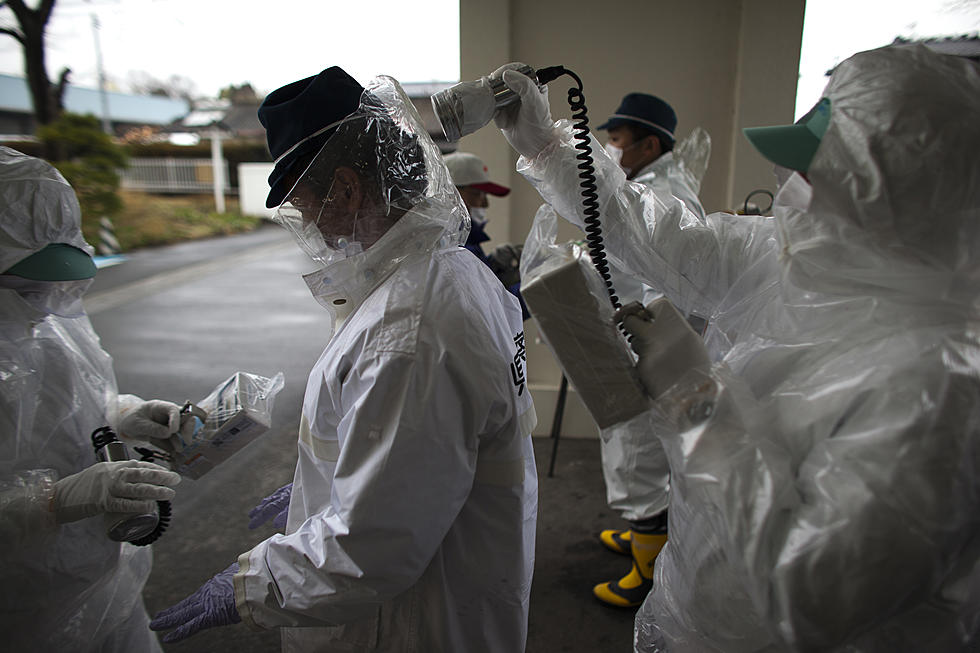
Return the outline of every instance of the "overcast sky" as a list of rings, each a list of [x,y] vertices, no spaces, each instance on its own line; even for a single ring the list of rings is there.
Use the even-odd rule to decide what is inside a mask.
[[[319,72],[328,65],[339,65],[363,84],[377,74],[388,74],[403,82],[454,81],[459,79],[458,0],[356,0],[352,1],[298,0],[57,0],[47,36],[47,63],[49,77],[55,78],[64,65],[72,68],[72,83],[82,86],[99,86],[91,15],[95,13],[100,24],[99,37],[107,76],[127,91],[131,71],[142,71],[164,81],[174,74],[191,79],[199,94],[214,97],[221,88],[249,81],[262,95],[284,84]],[[0,73],[23,74],[22,52],[14,39],[0,35]],[[0,24],[12,24],[9,8],[0,10]],[[34,7],[38,0],[27,0]]]
[[[912,38],[960,35],[980,31],[980,0],[807,0],[801,50],[800,79],[797,95],[796,118],[802,117],[819,99],[828,79],[824,73],[856,52],[890,44],[897,36]]]
[[[174,74],[191,80],[198,95],[214,97],[226,85],[250,82],[261,95],[336,63],[363,83],[379,73],[389,74],[403,82],[456,81],[459,75],[458,26],[458,0],[363,0],[357,1],[259,0],[58,0],[48,30],[48,73],[53,79],[64,65],[73,68],[72,83],[95,88],[98,84],[92,17],[95,13],[100,23],[99,35],[107,77],[121,90],[128,90],[135,71],[164,81]],[[797,118],[818,100],[827,80],[823,73],[853,53],[890,43],[896,36],[915,37],[961,34],[980,31],[980,0],[809,0],[806,6],[797,107]],[[22,53],[13,38],[0,36],[0,73],[23,74]],[[0,24],[11,24],[10,9],[1,9]]]

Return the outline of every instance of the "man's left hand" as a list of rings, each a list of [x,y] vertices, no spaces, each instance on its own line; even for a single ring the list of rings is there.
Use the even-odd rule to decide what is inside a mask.
[[[237,561],[210,579],[193,594],[175,605],[156,614],[149,626],[154,632],[175,628],[161,638],[164,643],[176,642],[191,636],[200,631],[209,628],[239,623],[241,618],[236,607],[232,577],[240,570]]]

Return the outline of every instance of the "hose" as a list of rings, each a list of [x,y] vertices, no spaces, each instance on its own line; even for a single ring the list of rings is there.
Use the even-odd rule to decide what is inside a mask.
[[[596,177],[589,134],[587,111],[582,81],[575,73],[561,66],[554,66],[537,70],[537,78],[539,83],[545,84],[564,74],[570,76],[577,85],[568,90],[568,103],[572,112],[573,126],[573,135],[576,141],[574,147],[578,150],[577,159],[584,217],[586,239],[593,264],[603,279],[613,307],[617,310],[622,306],[613,287],[611,275],[604,248],[601,226]]]

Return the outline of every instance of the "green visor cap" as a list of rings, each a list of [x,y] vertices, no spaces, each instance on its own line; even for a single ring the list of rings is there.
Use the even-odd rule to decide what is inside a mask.
[[[57,243],[49,245],[15,264],[4,273],[38,281],[67,281],[87,279],[94,277],[97,269],[91,257],[83,251],[70,245]]]
[[[824,135],[829,125],[831,104],[829,98],[823,98],[804,116],[793,125],[744,128],[743,133],[761,154],[773,163],[799,172],[806,173]]]

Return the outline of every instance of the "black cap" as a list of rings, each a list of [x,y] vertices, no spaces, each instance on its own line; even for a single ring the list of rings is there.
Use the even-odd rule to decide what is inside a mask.
[[[642,93],[630,93],[624,97],[614,115],[596,129],[605,130],[628,124],[633,124],[650,129],[667,138],[671,144],[675,141],[674,132],[676,128],[677,120],[675,112],[669,104],[658,97]]]
[[[340,122],[359,108],[363,87],[339,67],[335,66],[324,70],[319,74],[284,86],[269,94],[258,109],[258,118],[266,130],[268,146],[276,165],[268,180],[271,188],[266,203],[267,208],[273,208],[281,203],[289,189],[284,187],[284,177],[298,158],[312,151],[317,151],[335,131]]]

